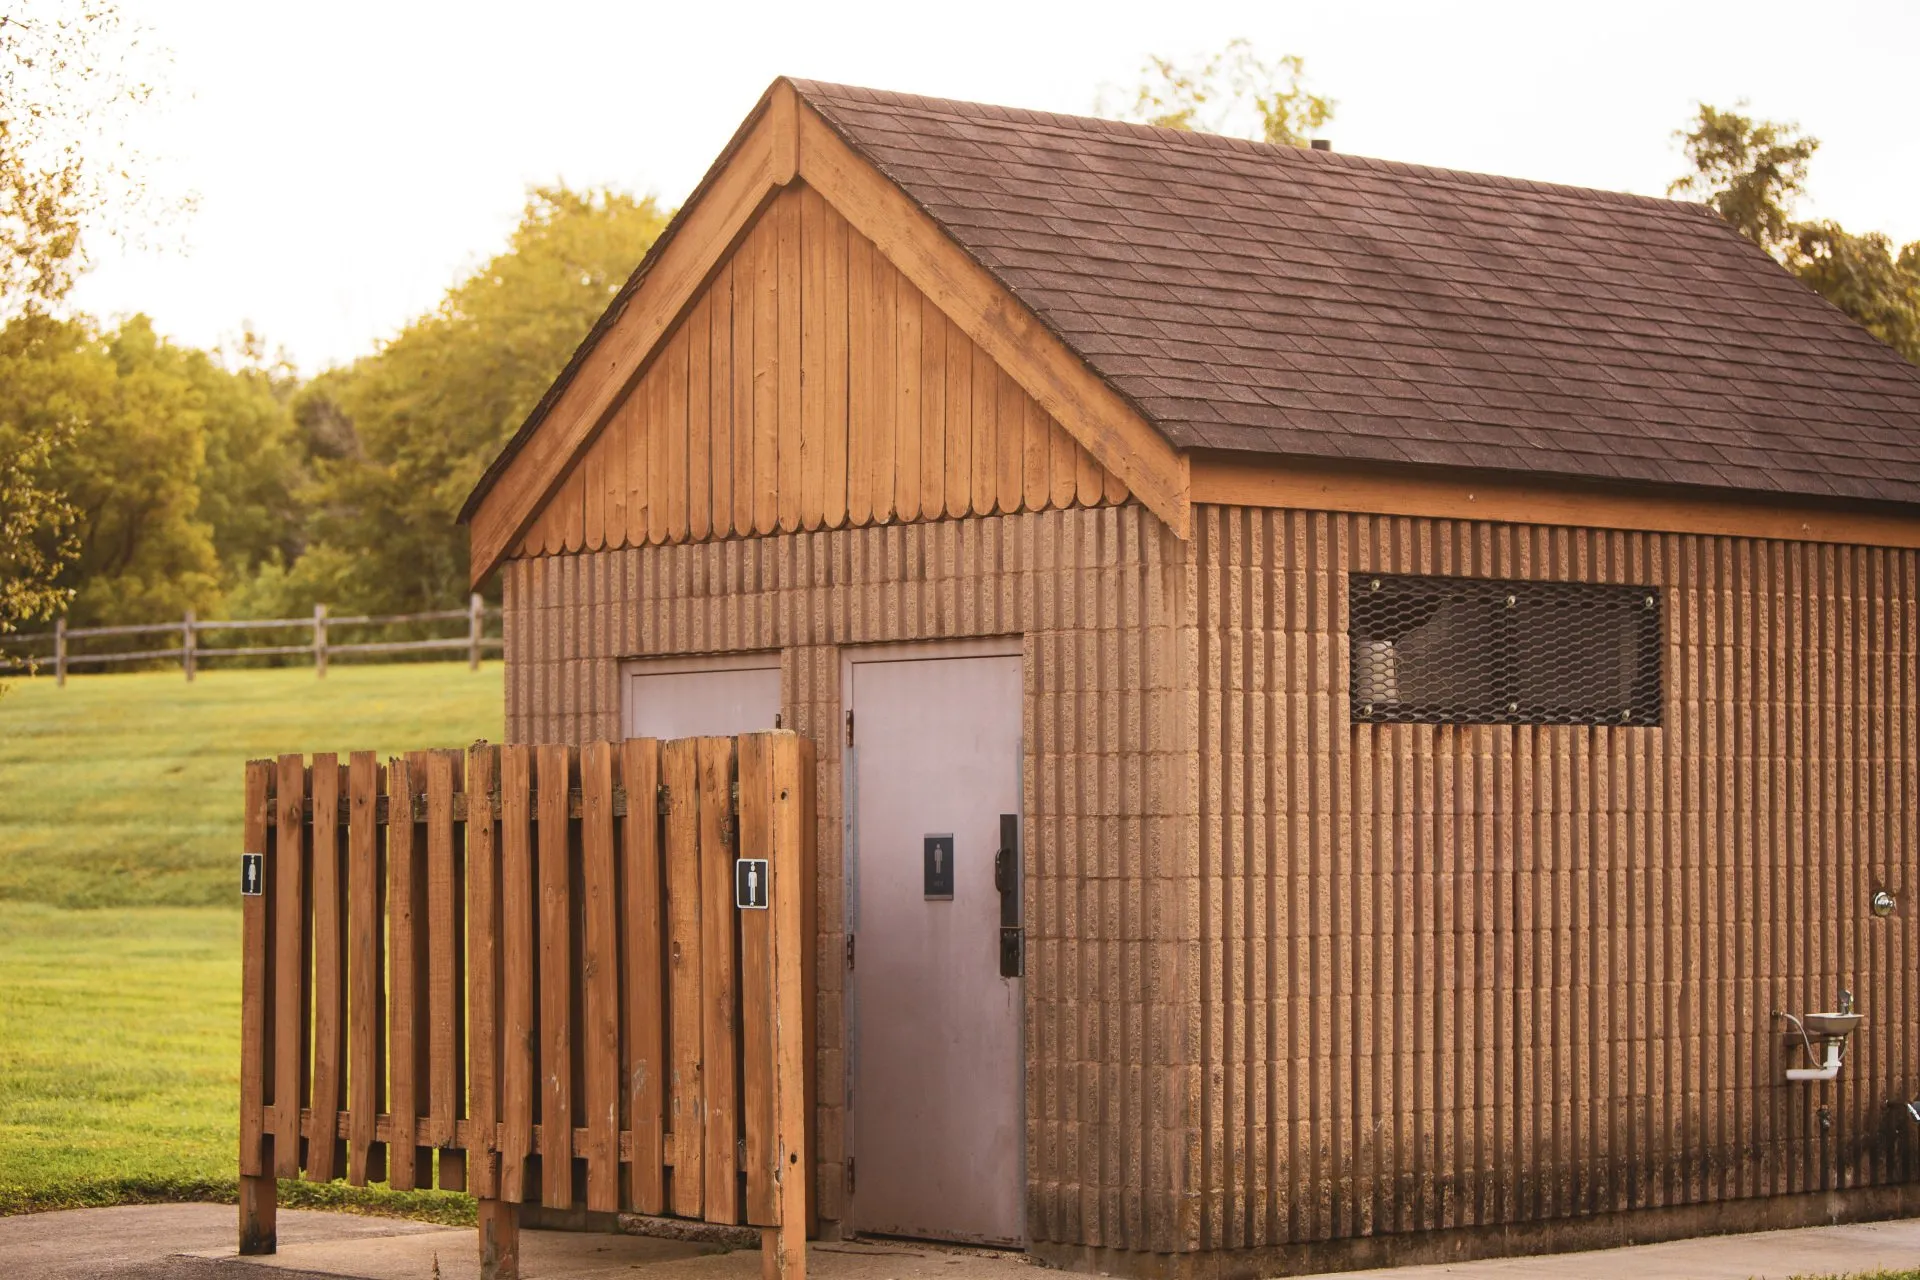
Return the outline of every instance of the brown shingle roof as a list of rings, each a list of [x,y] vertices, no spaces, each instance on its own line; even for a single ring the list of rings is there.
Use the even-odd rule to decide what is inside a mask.
[[[848,143],[885,173],[1177,445],[1318,458],[1423,463],[1815,496],[1920,502],[1920,373],[1699,206],[1096,120],[795,81],[796,89]]]

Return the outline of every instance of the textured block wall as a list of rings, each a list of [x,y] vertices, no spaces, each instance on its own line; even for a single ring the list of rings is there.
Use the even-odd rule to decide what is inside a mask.
[[[1772,542],[1209,507],[1193,542],[1201,711],[1200,1123],[1198,1248],[1251,1247],[1442,1227],[1495,1224],[1912,1180],[1920,1171],[1914,1127],[1887,1103],[1920,1093],[1920,886],[1916,876],[1916,552]],[[1360,726],[1349,723],[1346,574],[1351,570],[1636,583],[1665,591],[1663,728]],[[1835,1084],[1785,1084],[1780,1067],[1804,1063],[1770,1013],[1830,1009],[1842,987],[1854,989],[1867,1019]],[[1892,919],[1873,918],[1868,898],[1885,886],[1901,901]]]
[[[1206,507],[1187,546],[1132,506],[523,559],[506,570],[510,736],[567,740],[617,733],[620,656],[781,649],[787,723],[820,741],[822,1213],[843,1213],[839,645],[1022,633],[1027,696],[1029,1229],[1036,1241],[1163,1253],[1264,1246],[1905,1181],[1920,1175],[1914,1131],[1886,1102],[1920,1094],[1920,922],[1917,553],[1729,539]],[[1352,726],[1347,703],[1346,576],[1350,570],[1632,582],[1665,592],[1665,714],[1662,728]],[[1797,1060],[1770,1013],[1830,1007],[1844,984],[1868,1017],[1837,1083],[1787,1086],[1777,1072]],[[1871,918],[1866,900],[1880,886],[1900,897],[1892,919]]]
[[[523,558],[505,568],[508,728],[511,740],[572,741],[619,734],[618,666],[622,657],[780,650],[785,723],[819,743],[821,956],[819,1197],[823,1218],[844,1214],[844,992],[840,646],[1021,634],[1025,669],[1028,969],[1028,1228],[1038,1240],[1168,1252],[1196,1239],[1197,1027],[1198,898],[1192,633],[1186,547],[1136,505]]]

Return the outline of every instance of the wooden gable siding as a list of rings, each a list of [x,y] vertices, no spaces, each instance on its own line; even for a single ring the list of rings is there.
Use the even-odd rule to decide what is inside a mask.
[[[517,550],[522,556],[1121,502],[1127,489],[813,189],[797,183],[775,197],[663,342],[659,353],[534,522]]]

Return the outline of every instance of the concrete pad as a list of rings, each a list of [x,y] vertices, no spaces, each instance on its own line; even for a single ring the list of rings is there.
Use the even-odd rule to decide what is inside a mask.
[[[159,1259],[211,1250],[233,1254],[238,1228],[237,1209],[232,1205],[160,1204],[123,1206],[0,1217],[0,1259],[4,1259],[7,1280],[84,1280],[126,1272]],[[439,1229],[426,1224],[329,1212],[280,1210],[276,1224],[283,1245],[298,1246],[311,1241],[362,1238],[387,1239]]]
[[[477,1233],[474,1228],[437,1228],[426,1231],[378,1237],[360,1236],[294,1243],[282,1236],[277,1254],[235,1260],[260,1280],[271,1280],[276,1271],[310,1272],[363,1280],[479,1280]],[[650,1275],[665,1274],[734,1276],[734,1271],[685,1270],[694,1261],[725,1261],[725,1255],[709,1246],[628,1236],[577,1232],[535,1232],[522,1230],[522,1274],[542,1280],[598,1280],[602,1277],[627,1276],[644,1267]],[[754,1280],[758,1275],[758,1252],[743,1253],[751,1267],[738,1273],[739,1280]],[[232,1245],[196,1256],[235,1258]]]
[[[1342,1280],[1435,1280],[1439,1277],[1485,1277],[1489,1280],[1614,1280],[1627,1275],[1639,1280],[1788,1280],[1793,1277],[1870,1274],[1877,1271],[1920,1269],[1920,1220],[1901,1220],[1701,1238],[1596,1251],[1339,1273]]]
[[[727,1251],[697,1244],[612,1234],[522,1230],[522,1274],[532,1280],[609,1280],[643,1275],[646,1280],[760,1280],[761,1260],[758,1248]],[[263,1280],[277,1280],[283,1269],[365,1280],[478,1280],[477,1239],[472,1229],[446,1229],[380,1239],[365,1237],[282,1246],[275,1256],[234,1260],[231,1247],[216,1255],[233,1259],[236,1270]],[[829,1280],[1034,1280],[1023,1254],[905,1245],[817,1244],[809,1249],[809,1275]]]

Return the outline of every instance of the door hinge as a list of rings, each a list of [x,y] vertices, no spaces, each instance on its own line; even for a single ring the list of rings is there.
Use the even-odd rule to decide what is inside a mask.
[[[855,949],[856,937],[855,933],[849,932],[846,939],[845,952],[847,969],[852,970],[855,966],[856,947]]]
[[[845,713],[845,745],[850,746],[854,745],[855,717],[853,709],[848,709]]]
[[[670,789],[665,783],[657,785],[656,798],[656,810],[658,815],[665,816],[670,813]]]
[[[854,1156],[848,1156],[846,1163],[846,1186],[849,1196],[856,1191],[856,1173],[855,1160]]]

